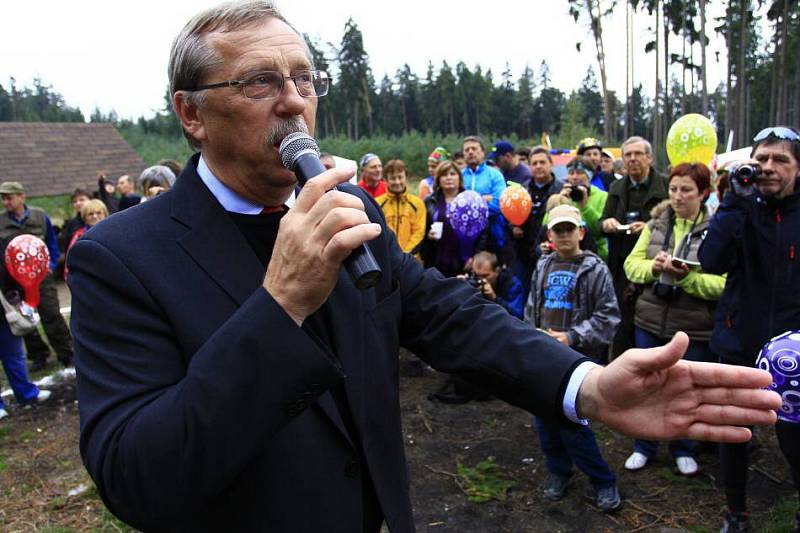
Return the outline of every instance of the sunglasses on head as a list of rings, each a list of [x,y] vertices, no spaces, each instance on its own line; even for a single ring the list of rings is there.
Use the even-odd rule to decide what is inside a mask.
[[[761,130],[753,139],[754,142],[760,142],[770,137],[774,137],[783,140],[792,141],[796,142],[800,141],[800,134],[795,129],[787,127],[779,126],[777,127],[771,127]]]

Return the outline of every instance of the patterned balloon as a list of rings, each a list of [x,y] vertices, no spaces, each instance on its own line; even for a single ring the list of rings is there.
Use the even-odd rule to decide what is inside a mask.
[[[40,301],[39,286],[48,273],[48,266],[50,259],[49,251],[42,240],[32,235],[20,235],[11,240],[5,250],[5,264],[8,271],[11,275],[22,287],[25,293],[25,300],[31,307],[37,307]]]
[[[527,220],[532,208],[532,201],[530,195],[522,186],[515,184],[505,189],[500,198],[500,209],[505,218],[513,225],[518,226],[522,225]]]
[[[779,420],[795,423],[800,423],[800,331],[789,331],[770,340],[762,349],[756,361],[756,367],[770,372],[774,380],[769,388],[781,395],[783,402],[781,409],[777,412]]]
[[[673,166],[683,163],[695,163],[710,164],[716,152],[717,144],[717,134],[712,122],[704,116],[699,114],[687,114],[680,118],[671,126],[666,139],[667,153],[670,161]]]
[[[481,196],[475,191],[468,190],[460,193],[457,196],[447,207],[446,217],[452,227],[458,236],[470,238],[476,237],[486,227],[488,219],[488,206]]]

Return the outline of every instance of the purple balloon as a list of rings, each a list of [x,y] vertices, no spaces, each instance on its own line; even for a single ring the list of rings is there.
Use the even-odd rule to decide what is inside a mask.
[[[762,349],[756,361],[756,367],[770,372],[774,380],[769,388],[781,395],[783,402],[781,409],[777,411],[778,419],[784,421],[794,423],[800,423],[800,331],[789,331],[778,336],[769,341]]]
[[[460,193],[457,196],[451,203],[447,205],[446,217],[452,227],[458,236],[470,238],[475,237],[483,231],[487,224],[488,218],[488,206],[481,196],[475,191],[468,190]]]

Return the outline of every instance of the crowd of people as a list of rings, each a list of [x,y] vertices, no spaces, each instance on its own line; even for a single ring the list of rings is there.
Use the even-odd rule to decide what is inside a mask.
[[[796,307],[790,291],[798,233],[795,183],[800,159],[800,140],[792,129],[772,128],[757,136],[753,153],[763,180],[747,187],[730,178],[730,167],[715,173],[702,163],[675,165],[665,178],[654,170],[652,145],[640,136],[627,139],[621,146],[623,173],[617,172],[619,163],[595,138],[582,141],[566,169],[566,179],[555,178],[550,150],[541,146],[517,150],[507,141],[497,141],[489,154],[480,137],[465,137],[461,151],[453,154],[437,146],[428,158],[429,175],[420,181],[416,194],[409,189],[408,166],[395,158],[384,165],[378,155],[369,152],[359,160],[359,186],[373,196],[403,252],[448,277],[460,278],[510,313],[601,364],[608,362],[630,347],[646,348],[663,345],[679,330],[690,336],[687,360],[752,365],[757,348],[773,335],[796,326]],[[26,204],[23,184],[4,182],[0,189],[6,211],[0,231],[3,244],[25,232],[42,238],[50,251],[51,273],[42,284],[39,311],[49,344],[65,367],[72,363],[72,337],[61,315],[54,280],[69,274],[63,257],[83,234],[110,215],[139,204],[171,188],[182,169],[174,161],[161,161],[134,180],[125,174],[113,182],[99,173],[97,192],[77,188],[71,197],[75,216],[56,229],[44,211]],[[613,512],[622,504],[612,467],[606,462],[589,426],[561,424],[536,417],[536,430],[550,477],[543,494],[554,501],[564,497],[576,467],[586,474],[596,490],[598,508]],[[27,352],[33,371],[44,367],[50,349],[35,331],[20,339],[4,327],[0,329],[4,367],[18,403],[45,402],[51,394],[29,382],[23,358]],[[745,531],[749,524],[746,503],[746,445],[721,445],[721,456],[728,507],[723,531]],[[447,207],[464,190],[476,191],[488,205],[489,221],[477,239],[460,236],[448,221]],[[500,196],[508,186],[523,186],[533,202],[529,217],[520,225],[507,223],[499,207]],[[429,398],[452,404],[490,398],[482,389],[453,376],[444,387]],[[778,422],[778,437],[796,480],[800,480],[800,432],[795,425]],[[691,476],[698,472],[694,441],[683,439],[668,442],[678,473]],[[642,470],[658,451],[658,442],[636,439],[625,469]],[[771,297],[758,311],[743,311],[738,304],[760,283],[768,283]],[[407,368],[410,375],[421,375],[426,366],[414,357]],[[5,274],[4,294],[21,289]],[[766,256],[787,262],[784,270],[766,261]],[[764,231],[777,231],[777,240],[763,239]],[[327,168],[336,164],[324,153]],[[0,419],[9,415],[0,403]],[[756,317],[772,317],[767,325]],[[780,273],[767,277],[765,268]]]
[[[40,208],[27,204],[25,185],[18,182],[3,182],[0,186],[0,193],[5,211],[0,218],[0,251],[4,251],[13,239],[21,235],[32,235],[44,241],[49,254],[48,272],[39,286],[40,301],[37,307],[46,341],[42,337],[37,328],[21,337],[13,335],[6,322],[0,323],[0,355],[10,387],[19,405],[48,401],[51,391],[40,389],[29,380],[29,372],[38,372],[47,368],[47,361],[53,351],[63,367],[71,367],[73,363],[73,338],[62,314],[56,283],[67,279],[68,271],[65,259],[73,244],[90,229],[110,215],[146,201],[170,188],[182,167],[173,160],[165,159],[144,170],[136,181],[128,175],[121,175],[115,182],[109,181],[104,173],[98,172],[98,188],[93,192],[85,188],[76,188],[70,197],[74,214],[59,227],[53,224],[49,214]],[[6,270],[5,262],[0,261],[0,282],[7,299],[18,300],[24,297],[24,289]],[[10,416],[0,398],[0,420]],[[26,357],[31,362],[28,367],[25,362]]]
[[[360,161],[360,186],[375,197],[402,249],[446,276],[461,278],[507,311],[599,363],[606,363],[630,348],[648,348],[665,344],[680,330],[690,337],[685,360],[753,366],[760,349],[773,336],[800,327],[800,307],[795,303],[795,246],[800,235],[797,174],[800,170],[800,138],[794,129],[769,127],[755,137],[752,155],[759,179],[745,183],[734,178],[737,164],[723,166],[716,172],[703,163],[683,163],[672,166],[664,177],[655,170],[652,144],[642,137],[632,137],[622,142],[620,162],[594,138],[581,141],[563,179],[555,178],[551,151],[541,146],[517,149],[507,140],[496,141],[489,153],[480,137],[465,137],[461,151],[452,154],[438,146],[428,156],[428,176],[420,181],[416,194],[409,190],[405,162],[393,159],[383,168],[378,154],[368,154]],[[610,512],[621,505],[615,477],[587,426],[570,427],[536,419],[536,427],[550,477],[543,494],[554,501],[564,497],[575,465],[586,474],[597,491],[597,507]],[[722,445],[720,454],[728,508],[722,531],[743,531],[750,528],[746,502],[747,445]],[[484,232],[475,239],[459,235],[448,222],[447,207],[463,190],[477,191],[488,205],[489,220]],[[533,205],[527,220],[517,226],[506,221],[499,208],[500,196],[508,186],[522,186],[529,194]],[[780,420],[776,432],[798,488],[800,481],[800,426]],[[487,398],[485,391],[453,376],[429,398],[454,404]],[[678,473],[691,477],[699,471],[694,441],[681,438],[667,443]],[[635,438],[624,468],[632,471],[643,470],[657,453],[659,442]],[[413,356],[406,367],[409,376],[420,375],[425,366]]]

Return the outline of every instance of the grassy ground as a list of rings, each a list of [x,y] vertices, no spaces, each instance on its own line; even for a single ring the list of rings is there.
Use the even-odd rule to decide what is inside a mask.
[[[632,473],[621,468],[630,451],[631,440],[601,426],[594,427],[604,455],[617,474],[624,503],[621,511],[610,516],[595,510],[586,479],[580,473],[564,500],[553,504],[540,495],[547,476],[530,415],[497,400],[459,405],[444,405],[427,400],[427,393],[439,387],[444,377],[429,370],[423,378],[401,377],[401,408],[406,448],[412,482],[411,493],[417,531],[436,533],[574,531],[632,532],[637,531],[683,531],[703,533],[718,531],[723,503],[715,451],[707,445],[697,458],[702,471],[692,479],[677,475],[664,450],[644,471]],[[82,465],[78,451],[78,415],[74,380],[53,387],[53,398],[45,404],[22,408],[9,401],[12,416],[0,423],[0,532],[108,532],[133,531],[107,512]],[[785,532],[791,529],[798,502],[772,430],[758,430],[750,473],[750,499],[755,531]]]

